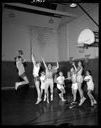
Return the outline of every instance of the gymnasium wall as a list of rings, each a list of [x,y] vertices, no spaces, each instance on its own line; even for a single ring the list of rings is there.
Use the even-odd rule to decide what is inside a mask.
[[[36,60],[41,60],[41,56],[46,60],[44,61],[52,62],[56,62],[58,59],[58,37],[57,32],[56,30],[43,27],[38,27],[34,26],[36,27],[31,28],[31,38],[32,48],[36,57]]]
[[[2,60],[5,61],[13,61],[15,56],[17,55],[17,51],[20,49],[24,50],[24,54],[27,60],[30,60],[30,43],[29,32],[27,28],[27,27],[16,24],[6,23],[3,24],[2,35]]]
[[[91,55],[90,58],[94,58],[98,57],[98,50],[97,46],[96,48],[92,47],[94,48],[90,48],[86,49],[83,53],[80,53],[79,50],[81,49],[77,48],[77,42],[79,35],[81,31],[87,28],[91,29],[93,31],[97,31],[97,32],[99,31],[98,26],[96,26],[92,20],[83,12],[83,15],[80,17],[67,24],[67,30],[69,35],[68,38],[69,41],[67,42],[69,46],[69,55],[70,57],[74,57],[75,59],[78,58],[84,58],[85,54],[89,54]],[[96,7],[92,9],[87,11],[87,12],[99,25],[99,8],[97,5]],[[80,11],[82,11],[81,8]],[[74,9],[75,11],[75,8]]]
[[[58,43],[56,44],[58,44],[57,48],[58,46],[58,51],[59,61],[65,61],[69,60],[69,54],[67,52],[67,48],[68,44],[67,46],[68,31],[66,31],[66,24],[61,24],[63,25],[60,24],[57,30],[58,36]]]
[[[2,17],[2,60],[5,61],[13,61],[13,60],[17,53],[17,50],[21,49],[24,51],[24,55],[26,59],[26,61],[31,61],[31,57],[30,59],[31,53],[31,48],[33,47],[34,50],[36,55],[36,59],[40,60],[40,56],[42,55],[45,59],[46,61],[50,61],[53,62],[57,60],[58,60],[58,38],[57,32],[56,30],[60,19],[59,18],[55,18],[54,21],[54,23],[50,24],[49,21],[50,17],[46,16],[37,15],[33,14],[16,11],[7,9],[4,9]]]

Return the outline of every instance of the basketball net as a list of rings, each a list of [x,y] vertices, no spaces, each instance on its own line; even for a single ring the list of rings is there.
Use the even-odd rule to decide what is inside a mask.
[[[78,44],[82,44],[82,43],[90,45],[93,43],[94,43],[95,39],[95,36],[92,30],[88,29],[83,29],[85,30],[82,30],[78,38]]]
[[[77,47],[79,48],[79,53],[84,53],[84,50],[88,48],[87,44],[88,45],[91,45],[93,42],[94,44],[95,38],[93,31],[89,29],[84,29],[84,31],[83,29],[79,35],[78,39],[78,43]]]

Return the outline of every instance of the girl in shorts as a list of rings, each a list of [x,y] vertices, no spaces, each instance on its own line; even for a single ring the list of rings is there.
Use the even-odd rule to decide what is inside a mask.
[[[60,91],[59,96],[62,101],[66,101],[63,96],[64,92],[65,94],[64,83],[65,77],[64,77],[62,72],[59,72],[59,75],[56,80],[57,86],[57,87]]]
[[[72,63],[75,69],[77,77],[78,90],[80,95],[80,101],[79,106],[81,106],[84,102],[86,99],[84,96],[82,88],[83,78],[83,74],[82,76],[83,69],[82,62],[80,60],[78,63],[77,69],[74,62]]]
[[[44,90],[45,92],[45,81],[46,79],[45,72],[41,72],[40,80],[41,82],[41,98]],[[45,100],[45,94],[44,96],[44,102]]]
[[[73,67],[70,69],[70,73],[68,73],[68,78],[65,78],[71,80],[72,82],[72,86],[71,86],[73,98],[73,102],[70,104],[72,104],[76,103],[76,97],[78,88],[77,79],[76,72],[74,68]]]
[[[97,103],[92,94],[92,91],[94,91],[94,84],[93,79],[91,75],[91,72],[90,71],[86,71],[86,76],[84,77],[84,81],[88,82],[87,83],[87,93],[89,97],[91,102],[91,106],[92,106]]]
[[[15,84],[15,89],[17,90],[18,87],[22,85],[28,84],[29,82],[27,77],[25,73],[25,69],[23,63],[22,57],[21,56],[17,56],[16,58],[15,56],[16,66],[18,70],[18,73],[19,77],[23,79],[25,81],[17,82]]]
[[[37,93],[37,100],[35,104],[39,104],[41,101],[41,97],[40,84],[39,71],[40,71],[41,63],[40,62],[36,62],[35,57],[33,53],[33,50],[32,52],[32,56],[33,70],[33,75],[36,89]]]
[[[54,84],[53,75],[56,69],[57,70],[59,67],[59,65],[57,61],[57,65],[54,69],[53,66],[50,64],[46,65],[46,64],[43,58],[41,57],[43,63],[45,68],[46,80],[45,93],[45,101],[47,97],[47,103],[49,103],[49,94],[48,90],[50,86],[51,100],[52,102],[53,100],[53,94]]]

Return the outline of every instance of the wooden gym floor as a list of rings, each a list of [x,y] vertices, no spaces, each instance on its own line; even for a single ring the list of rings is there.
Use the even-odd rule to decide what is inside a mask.
[[[37,105],[35,104],[37,96],[36,93],[36,89],[34,88],[29,87],[25,86],[23,87],[19,87],[17,91],[13,89],[7,90],[2,90],[1,93],[1,113],[2,125],[53,125],[58,126],[63,124],[71,125],[77,126],[78,125],[97,125],[98,123],[97,105],[96,105],[92,107],[90,106],[90,102],[88,98],[83,105],[81,107],[77,106],[71,109],[69,108],[71,100],[71,95],[72,97],[70,90],[68,91],[66,91],[65,98],[67,100],[66,102],[62,102],[59,98],[56,87],[55,89],[54,87],[54,100],[48,104],[47,102],[43,102],[43,101]]]

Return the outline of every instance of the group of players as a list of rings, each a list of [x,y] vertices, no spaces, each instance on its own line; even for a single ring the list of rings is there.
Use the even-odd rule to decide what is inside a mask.
[[[53,101],[53,95],[54,85],[54,81],[57,85],[57,87],[59,91],[59,96],[60,98],[63,102],[67,100],[65,99],[64,98],[65,90],[64,86],[65,84],[65,80],[71,80],[72,82],[71,88],[73,97],[73,102],[70,104],[74,104],[76,103],[77,95],[77,90],[78,90],[80,95],[80,99],[79,106],[81,106],[84,102],[87,99],[84,96],[82,88],[82,85],[83,81],[86,81],[87,85],[87,93],[89,97],[91,102],[91,106],[95,106],[93,105],[97,103],[97,102],[92,94],[92,91],[94,91],[94,84],[93,79],[91,75],[90,71],[86,71],[85,75],[86,76],[82,75],[83,69],[82,62],[80,61],[79,60],[77,68],[74,61],[73,63],[72,61],[72,67],[69,72],[68,70],[67,77],[68,78],[65,78],[62,71],[59,72],[58,75],[59,76],[55,75],[55,79],[53,76],[55,73],[56,75],[59,68],[59,64],[57,61],[57,66],[53,66],[50,64],[47,65],[42,57],[41,58],[45,68],[45,71],[42,71],[40,75],[39,74],[40,69],[41,65],[41,63],[40,62],[36,62],[35,57],[32,50],[32,56],[31,54],[33,66],[33,73],[34,81],[37,93],[37,99],[36,104],[39,104],[42,100],[42,96],[44,91],[44,101],[47,101],[48,104],[50,100],[51,101]],[[18,74],[23,80],[23,81],[15,83],[15,90],[16,88],[16,91],[19,86],[29,84],[29,81],[25,73],[24,63],[25,61],[23,55],[23,51],[21,50],[18,51],[19,55],[16,57],[15,58],[16,66],[18,70]],[[49,87],[50,89],[50,97],[51,99],[49,100]]]

